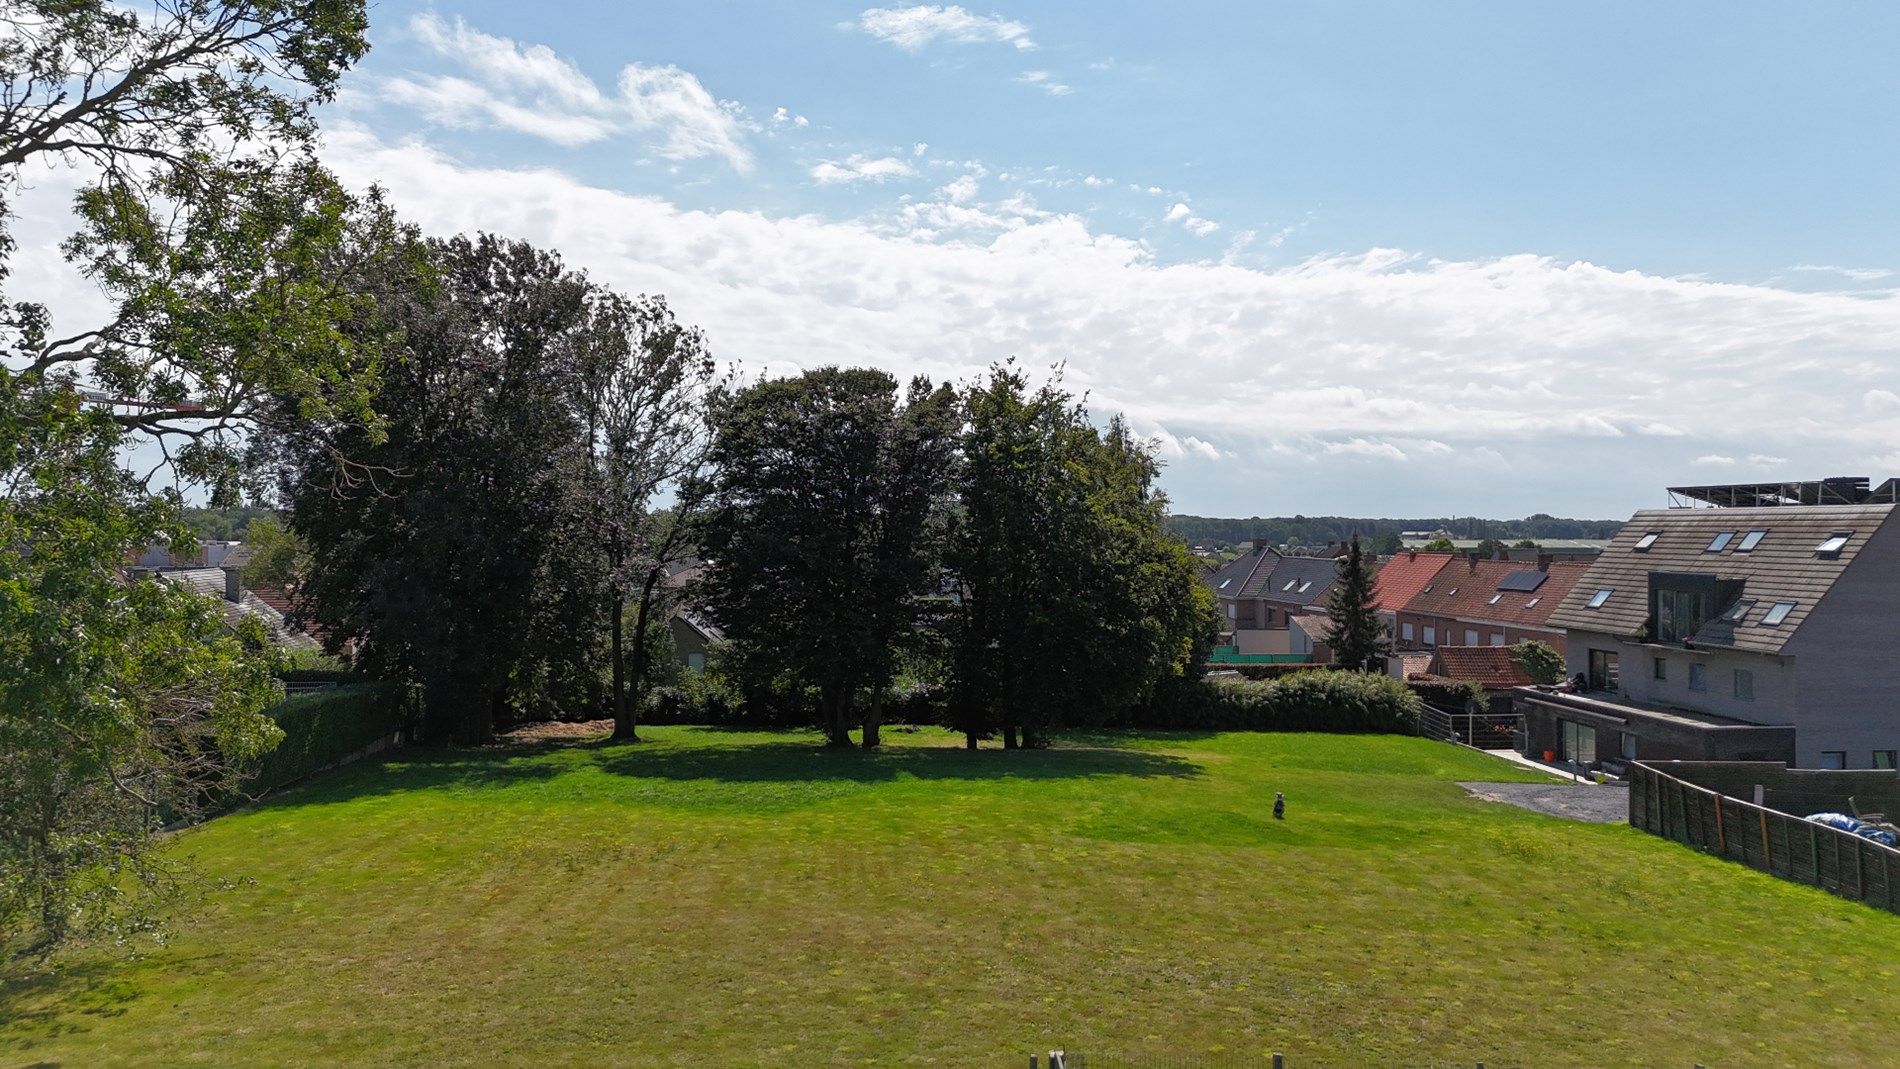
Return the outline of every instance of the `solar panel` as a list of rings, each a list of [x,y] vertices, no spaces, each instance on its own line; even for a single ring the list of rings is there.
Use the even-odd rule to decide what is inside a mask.
[[[1527,592],[1537,590],[1548,578],[1548,573],[1537,568],[1510,572],[1500,580],[1496,589],[1502,591],[1518,591]]]

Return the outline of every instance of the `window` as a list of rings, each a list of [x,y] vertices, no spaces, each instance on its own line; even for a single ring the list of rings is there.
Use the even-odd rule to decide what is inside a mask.
[[[1896,751],[1891,749],[1872,751],[1872,759],[1871,768],[1891,770],[1896,768]]]
[[[1562,758],[1575,765],[1586,766],[1593,765],[1597,759],[1596,749],[1597,733],[1596,728],[1568,720],[1560,720],[1562,727]]]
[[[1615,651],[1589,650],[1589,669],[1587,682],[1591,690],[1615,692],[1619,689],[1619,657]]]
[[[1736,549],[1737,552],[1750,552],[1758,545],[1768,532],[1764,529],[1749,530],[1743,537]]]
[[[687,666],[693,673],[700,673],[705,670],[706,654],[702,652],[690,652],[687,656]]]
[[[1656,591],[1656,641],[1668,643],[1682,641],[1691,637],[1708,618],[1708,599],[1703,591],[1659,587]]]
[[[1818,767],[1825,770],[1844,770],[1846,766],[1846,755],[1844,751],[1821,751],[1820,760]]]
[[[1447,597],[1452,596],[1457,594],[1459,589],[1458,587],[1454,587],[1447,591]]]
[[[1270,606],[1266,608],[1265,617],[1266,624],[1270,626],[1274,623],[1275,617],[1275,610]]]
[[[1589,600],[1587,607],[1594,609],[1602,607],[1608,600],[1613,593],[1613,589],[1598,589]]]
[[[1305,593],[1310,589],[1313,581],[1309,580],[1301,583],[1298,588],[1297,593]]]
[[[1754,683],[1752,671],[1745,669],[1735,669],[1733,683],[1734,695],[1738,700],[1754,701]]]
[[[1219,586],[1219,589],[1224,590],[1232,583],[1232,577],[1223,580]]]
[[[1414,625],[1409,622],[1401,623],[1401,635],[1402,639],[1408,642],[1414,640]]]
[[[1237,604],[1230,602],[1227,606],[1227,615],[1230,620],[1236,620],[1238,615],[1237,610]]]
[[[1732,623],[1740,623],[1754,604],[1752,601],[1738,602],[1724,615],[1724,619]]]
[[[1694,692],[1706,692],[1706,665],[1702,663],[1691,663],[1689,668],[1688,689]]]
[[[1502,599],[1502,594],[1498,593],[1493,595],[1488,601],[1488,605],[1496,605]]]
[[[1787,602],[1777,602],[1772,605],[1764,616],[1761,622],[1763,626],[1778,626],[1785,620],[1795,606],[1795,603]]]
[[[1283,592],[1290,591],[1294,589],[1298,582],[1298,579],[1290,579],[1283,585]]]
[[[1479,636],[1477,631],[1473,629],[1466,629],[1464,633],[1465,645],[1470,646],[1476,646],[1479,642]]]
[[[1533,597],[1526,602],[1526,608],[1535,607],[1541,599],[1541,597]]]
[[[1427,584],[1421,591],[1422,594],[1428,594],[1432,592],[1434,588],[1434,584]]]
[[[1637,759],[1637,737],[1634,733],[1621,732],[1621,755],[1624,760],[1631,761]]]
[[[1815,552],[1817,556],[1838,556],[1851,538],[1851,532],[1835,532],[1816,546]]]
[[[1662,657],[1655,657],[1653,660],[1653,679],[1664,682],[1667,678],[1667,659]]]
[[[1423,629],[1423,643],[1427,646],[1435,646],[1436,642],[1436,630],[1434,626],[1427,625]]]
[[[1649,531],[1640,537],[1638,541],[1634,544],[1633,549],[1637,551],[1647,551],[1655,544],[1659,537],[1661,532],[1655,531]]]
[[[1493,646],[1503,646],[1505,643],[1505,635],[1501,633],[1493,633],[1490,637],[1490,644]]]
[[[1706,547],[1705,552],[1719,552],[1727,547],[1734,537],[1734,532],[1722,532],[1715,535]]]

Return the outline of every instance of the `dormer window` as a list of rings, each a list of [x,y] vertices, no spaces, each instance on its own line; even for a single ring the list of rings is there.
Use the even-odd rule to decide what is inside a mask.
[[[1634,545],[1632,550],[1639,551],[1647,551],[1654,545],[1659,538],[1661,532],[1655,531],[1650,531],[1642,535]]]
[[[1733,539],[1735,533],[1731,531],[1716,534],[1705,548],[1705,552],[1719,552],[1725,549]]]
[[[1603,607],[1607,602],[1613,593],[1613,589],[1599,589],[1592,596],[1587,604],[1588,608],[1595,609]]]
[[[1768,532],[1762,529],[1748,531],[1736,548],[1736,552],[1751,552],[1758,545]]]
[[[1852,536],[1852,532],[1835,532],[1816,546],[1815,551],[1816,556],[1827,558],[1838,557],[1848,543]]]

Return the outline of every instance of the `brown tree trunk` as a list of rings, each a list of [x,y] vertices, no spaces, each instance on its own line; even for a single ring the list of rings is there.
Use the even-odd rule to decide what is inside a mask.
[[[881,704],[884,687],[881,682],[873,686],[869,710],[863,722],[861,746],[866,749],[876,748],[880,743],[881,713]]]
[[[828,747],[849,747],[851,743],[849,738],[847,717],[850,698],[850,688],[841,681],[832,683],[820,696],[823,706]]]
[[[1014,750],[1019,748],[1017,729],[1016,724],[1007,722],[1002,725],[1003,749],[1008,750]]]
[[[637,719],[640,702],[634,699],[644,697],[645,683],[650,671],[646,634],[650,623],[651,607],[659,571],[650,570],[642,586],[640,599],[636,612],[632,636],[634,645],[632,669],[626,681],[626,696],[617,700],[616,709],[614,739],[637,741]],[[616,608],[616,627],[623,611],[617,603]]]
[[[615,738],[623,737],[623,733],[630,733],[629,705],[626,692],[626,678],[623,633],[624,625],[624,598],[619,590],[614,590],[611,608],[611,636],[612,702]]]

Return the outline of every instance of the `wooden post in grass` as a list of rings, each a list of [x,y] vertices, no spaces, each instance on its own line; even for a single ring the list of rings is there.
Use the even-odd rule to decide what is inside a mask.
[[[1724,797],[1718,793],[1714,797],[1716,831],[1719,848],[1722,854],[1726,857],[1726,841],[1724,825],[1723,805]]]
[[[1758,813],[1763,846],[1765,871],[1772,874],[1774,870],[1767,810],[1758,808]]]

